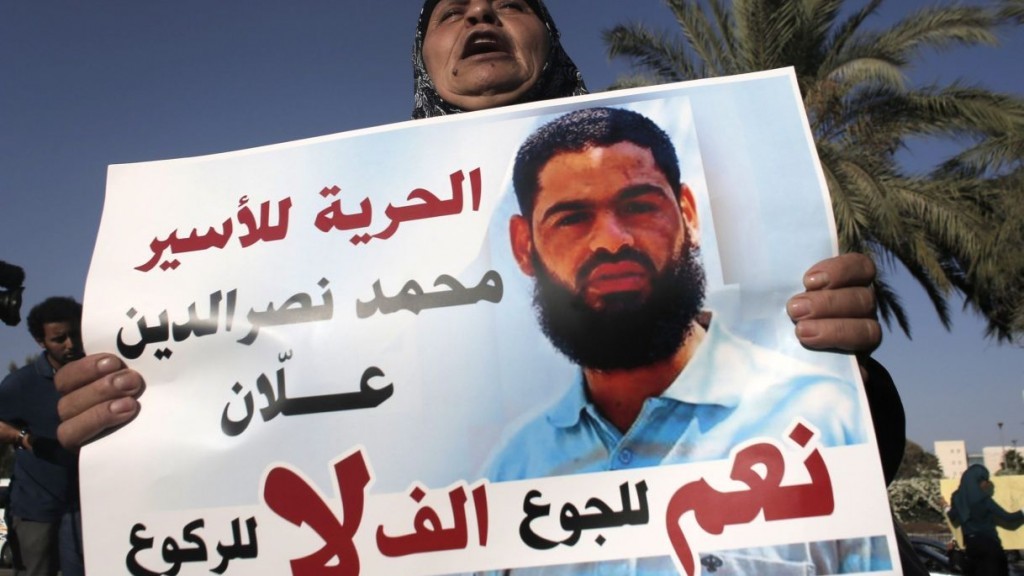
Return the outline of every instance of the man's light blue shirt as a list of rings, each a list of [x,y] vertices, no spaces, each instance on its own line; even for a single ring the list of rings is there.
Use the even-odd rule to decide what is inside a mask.
[[[497,450],[485,474],[493,482],[723,459],[739,444],[760,436],[782,441],[798,418],[816,427],[821,446],[843,446],[867,441],[855,383],[744,340],[712,322],[701,345],[679,376],[660,396],[646,399],[633,425],[623,434],[605,418],[588,399],[582,374],[554,405],[525,423]],[[884,538],[875,539],[780,546],[731,551],[718,555],[725,563],[717,569],[720,574],[826,574],[892,568]],[[677,574],[670,558],[662,557],[518,570],[514,574]]]

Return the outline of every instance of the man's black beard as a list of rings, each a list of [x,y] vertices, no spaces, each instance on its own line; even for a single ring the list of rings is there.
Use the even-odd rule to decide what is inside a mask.
[[[651,293],[646,299],[636,293],[622,293],[605,296],[602,310],[591,309],[580,294],[575,293],[553,277],[535,251],[532,256],[536,279],[534,294],[534,304],[542,330],[557,349],[575,363],[586,368],[605,371],[637,368],[667,359],[677,352],[701,311],[705,293],[705,277],[698,250],[686,243],[681,253],[659,275],[649,257],[633,248],[625,248],[613,255],[606,252],[597,254],[580,268],[576,284],[581,287],[582,281],[594,267],[602,263],[633,261],[643,265],[652,276]]]

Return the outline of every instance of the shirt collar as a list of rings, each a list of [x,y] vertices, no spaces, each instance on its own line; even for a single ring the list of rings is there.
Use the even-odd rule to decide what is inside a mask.
[[[589,402],[586,396],[584,380],[582,370],[577,370],[574,382],[548,413],[548,421],[557,428],[568,428],[577,424],[583,411],[588,406]]]
[[[757,363],[752,361],[750,346],[745,346],[743,341],[720,326],[720,322],[711,321],[704,339],[686,366],[661,397],[695,405],[709,404],[731,407],[737,406],[746,389],[752,372]],[[576,373],[574,382],[547,414],[551,425],[561,428],[568,428],[578,423],[582,413],[590,404],[586,395],[583,374],[581,370]]]
[[[41,377],[52,380],[54,377],[55,371],[49,361],[45,351],[33,362],[36,373]]]
[[[735,407],[748,390],[747,385],[750,380],[751,372],[756,362],[752,362],[750,346],[721,326],[721,322],[711,322],[703,340],[693,356],[672,384],[662,393],[662,397],[694,405],[711,404],[726,407]]]

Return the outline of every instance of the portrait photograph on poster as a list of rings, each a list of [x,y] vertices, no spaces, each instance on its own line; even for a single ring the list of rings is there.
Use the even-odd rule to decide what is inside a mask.
[[[139,417],[82,453],[80,474],[89,572],[146,574],[708,574],[893,574],[899,565],[885,485],[856,357],[802,348],[785,308],[807,266],[838,253],[830,201],[792,69],[603,93],[390,125],[222,154],[110,166],[103,214],[85,293],[86,349],[115,351],[147,378]]]

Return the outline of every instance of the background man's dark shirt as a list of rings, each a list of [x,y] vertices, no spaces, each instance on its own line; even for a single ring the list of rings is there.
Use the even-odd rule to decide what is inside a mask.
[[[8,375],[0,385],[0,419],[17,427],[27,427],[33,437],[33,451],[17,450],[10,498],[12,515],[23,519],[40,522],[59,522],[62,515],[69,510],[78,508],[78,489],[77,456],[63,449],[56,440],[56,432],[59,421],[56,407],[59,396],[54,384],[54,371],[44,352],[31,364]]]

